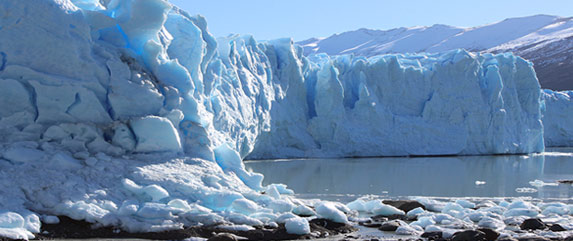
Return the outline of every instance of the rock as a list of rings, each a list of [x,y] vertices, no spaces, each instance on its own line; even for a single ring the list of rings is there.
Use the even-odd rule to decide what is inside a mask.
[[[489,228],[480,228],[476,230],[483,232],[484,233],[485,233],[486,237],[485,235],[486,240],[491,241],[496,240],[500,235],[500,233]]]
[[[547,227],[546,224],[541,221],[541,219],[537,218],[533,218],[523,221],[523,222],[520,226],[521,229],[524,230],[542,230],[546,228]]]
[[[518,240],[512,237],[511,237],[507,236],[509,237],[504,237],[497,240],[498,241],[518,241]]]
[[[409,200],[384,200],[383,203],[397,208],[405,212],[406,213],[416,208],[420,207],[425,210],[426,210],[425,206],[418,202],[419,201]]]
[[[550,239],[542,237],[536,236],[538,237],[525,237],[519,238],[516,240],[521,241],[550,241]]]
[[[452,236],[451,241],[487,241],[485,233],[477,230],[467,230],[465,231],[457,232]]]
[[[557,182],[561,184],[569,184],[573,185],[573,180],[558,180]]]
[[[396,221],[392,220],[394,221],[390,221],[382,223],[380,227],[378,229],[382,231],[395,231],[397,230],[399,226],[401,226],[400,222]]]
[[[371,218],[372,222],[374,223],[379,222],[377,223],[385,222],[389,220],[387,217],[379,215],[372,217]]]
[[[394,214],[389,216],[379,215],[371,217],[371,219],[375,222],[383,222],[389,220],[395,220],[410,221],[414,221],[418,219],[414,218],[416,217],[410,218],[405,215],[399,214]]]
[[[208,241],[237,241],[237,239],[233,234],[227,233],[220,233],[208,239]]]
[[[363,226],[371,228],[377,228],[381,227],[382,224],[380,223],[362,223],[362,227]]]
[[[443,237],[443,233],[440,231],[434,231],[432,232],[426,232],[421,235],[421,237],[426,238],[429,240],[433,240],[440,239]]]
[[[556,232],[557,232],[568,231],[560,225],[558,224],[554,224],[550,226],[549,225],[549,230]]]

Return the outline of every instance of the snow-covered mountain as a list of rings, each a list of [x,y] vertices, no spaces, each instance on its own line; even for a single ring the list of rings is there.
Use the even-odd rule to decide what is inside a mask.
[[[556,90],[573,89],[573,19],[547,15],[537,15],[528,17],[506,19],[500,22],[477,27],[465,28],[436,24],[428,27],[399,28],[388,30],[379,30],[361,29],[333,35],[327,38],[312,38],[297,43],[303,46],[305,55],[317,53],[326,53],[330,55],[351,54],[368,57],[388,53],[439,52],[460,48],[477,52],[512,52],[533,62],[542,87]]]

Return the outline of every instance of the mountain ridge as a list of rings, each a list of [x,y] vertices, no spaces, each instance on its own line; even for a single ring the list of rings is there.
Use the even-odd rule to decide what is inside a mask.
[[[436,24],[429,26],[401,27],[387,30],[376,30],[364,28],[336,34],[323,38],[311,38],[297,43],[303,47],[305,56],[323,52],[332,55],[352,54],[369,57],[383,54],[400,53],[440,52],[460,48],[475,52],[490,52],[494,53],[507,52],[513,52],[517,55],[533,62],[542,87],[557,90],[573,89],[573,25],[573,17],[564,17],[540,14],[531,16],[514,18],[508,18],[498,22],[474,27],[458,27],[442,24]]]

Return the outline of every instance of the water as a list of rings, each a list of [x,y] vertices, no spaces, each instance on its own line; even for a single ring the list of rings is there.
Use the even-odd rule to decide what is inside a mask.
[[[545,154],[490,156],[473,156],[401,158],[357,158],[335,159],[303,159],[252,161],[246,162],[247,168],[265,175],[264,184],[277,183],[287,184],[300,197],[330,199],[349,201],[364,195],[374,195],[388,197],[420,196],[443,197],[511,197],[526,196],[542,199],[563,199],[570,200],[573,196],[573,186],[569,184],[555,184],[559,180],[573,180],[573,148],[562,149],[549,149]],[[554,183],[554,186],[533,187],[529,181],[541,180],[547,183]],[[516,188],[527,188],[537,192],[531,193],[517,192]],[[486,182],[482,185],[476,185],[476,181]]]

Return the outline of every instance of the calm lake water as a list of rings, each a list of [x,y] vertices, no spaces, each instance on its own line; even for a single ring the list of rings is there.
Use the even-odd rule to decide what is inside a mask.
[[[546,153],[529,155],[479,156],[432,157],[368,158],[320,159],[265,160],[246,162],[247,168],[265,175],[264,184],[277,183],[287,184],[300,197],[331,199],[342,201],[350,201],[364,195],[374,195],[386,197],[424,196],[435,197],[511,197],[526,196],[543,199],[563,199],[570,200],[573,196],[573,186],[569,184],[557,184],[556,180],[573,180],[573,148],[560,148],[558,149],[548,149]],[[529,183],[535,180],[540,180],[551,185],[538,187]],[[523,189],[531,192],[517,192]]]

